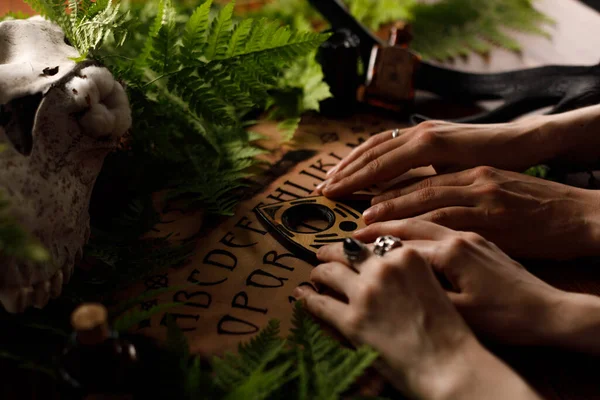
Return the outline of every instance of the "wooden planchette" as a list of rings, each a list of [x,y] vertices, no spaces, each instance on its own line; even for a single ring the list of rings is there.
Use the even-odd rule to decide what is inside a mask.
[[[274,237],[291,252],[315,266],[318,262],[316,255],[318,249],[329,244],[342,242],[347,238],[351,237],[353,232],[366,226],[362,218],[362,213],[369,205],[369,201],[335,201],[321,196],[260,206],[255,209],[258,218]]]

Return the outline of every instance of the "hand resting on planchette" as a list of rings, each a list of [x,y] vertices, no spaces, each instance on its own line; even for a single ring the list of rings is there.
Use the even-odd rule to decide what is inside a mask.
[[[294,294],[303,301],[310,312],[333,326],[355,345],[369,344],[381,354],[376,367],[393,385],[411,398],[428,399],[476,399],[529,399],[538,398],[521,378],[479,344],[472,331],[501,343],[532,346],[554,346],[587,353],[600,353],[600,299],[595,296],[564,292],[547,284],[531,274],[492,243],[475,233],[459,232],[425,221],[407,220],[373,224],[355,236],[369,242],[382,235],[391,235],[402,239],[402,245],[378,257],[370,250],[364,250],[362,258],[350,264],[340,243],[319,249],[318,257],[323,263],[311,271],[311,280],[328,288],[326,293],[317,293],[305,286],[298,288]],[[449,287],[443,288],[437,277],[443,277]]]
[[[380,359],[376,367],[395,387],[411,398],[428,399],[477,399],[537,399],[538,397],[518,375],[481,346],[455,307],[459,302],[466,310],[479,308],[480,313],[474,312],[475,317],[485,316],[485,310],[494,311],[494,301],[482,296],[477,285],[468,286],[470,277],[456,281],[455,276],[464,273],[471,273],[484,263],[497,264],[503,268],[493,279],[500,277],[509,285],[520,278],[510,276],[521,267],[492,245],[474,234],[462,234],[428,222],[412,221],[394,229],[406,239],[402,247],[388,252],[381,257],[370,252],[350,267],[340,244],[319,249],[318,257],[323,263],[311,272],[311,281],[327,287],[338,295],[318,294],[308,287],[299,287],[293,295],[303,300],[307,309],[322,320],[332,325],[355,345],[368,344],[380,353]],[[545,296],[535,297],[540,293],[554,294],[553,290],[537,284],[536,278],[531,277],[532,290],[525,290],[520,299],[513,298],[486,320],[479,320],[483,325],[494,320],[501,335],[514,342],[518,340],[519,329],[532,325],[530,312],[534,313],[546,305]],[[446,293],[433,272],[448,273],[449,280],[464,290],[459,293]],[[527,301],[533,306],[521,309],[519,300]],[[501,327],[502,317],[511,317],[510,321]],[[461,265],[459,271],[449,269],[449,265]],[[479,286],[490,284],[488,279]],[[535,338],[536,330],[530,335]]]
[[[572,162],[576,160],[580,165],[592,164],[600,155],[600,135],[595,134],[600,128],[600,106],[594,106],[558,115],[538,116],[506,124],[470,125],[430,121],[403,131],[395,139],[390,131],[374,136],[357,148],[331,171],[327,180],[318,190],[329,197],[345,196],[375,184],[390,182],[416,168],[432,164],[440,175],[392,189],[374,198],[373,207],[364,213],[366,223],[406,218],[416,218],[434,222],[456,229],[474,231],[493,241],[512,256],[562,259],[599,255],[600,249],[596,244],[600,241],[600,193],[593,191],[580,189],[503,170],[520,171],[544,161]]]

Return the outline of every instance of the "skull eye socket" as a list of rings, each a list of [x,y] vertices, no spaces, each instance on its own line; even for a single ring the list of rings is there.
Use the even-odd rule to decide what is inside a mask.
[[[63,40],[65,41],[63,42],[69,46],[73,47],[72,43],[71,42],[67,36],[65,35]]]
[[[32,132],[36,113],[43,97],[41,93],[30,95],[15,99],[6,104],[0,106],[0,125],[4,130],[13,147],[20,153],[27,156],[31,153],[33,145],[33,137]]]

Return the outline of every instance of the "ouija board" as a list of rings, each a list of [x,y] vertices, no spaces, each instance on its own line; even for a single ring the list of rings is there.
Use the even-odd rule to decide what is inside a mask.
[[[320,207],[329,204],[329,209],[337,218],[335,226],[316,227],[311,225],[299,227],[292,216],[306,214],[304,207],[317,201],[312,193],[317,185],[325,180],[326,173],[354,148],[374,134],[401,126],[396,122],[363,115],[346,120],[330,120],[317,116],[305,116],[291,147],[276,150],[275,156],[280,159],[264,180],[271,176],[271,182],[258,185],[263,189],[239,206],[235,215],[198,239],[195,253],[184,267],[166,270],[146,278],[144,282],[128,290],[128,295],[169,287],[178,289],[141,304],[141,309],[146,310],[163,303],[184,303],[142,322],[137,328],[137,332],[156,338],[164,338],[167,313],[171,315],[188,338],[192,352],[207,356],[235,350],[240,342],[248,340],[272,319],[279,319],[284,333],[291,327],[292,291],[297,285],[309,285],[309,276],[316,260],[314,252],[322,245],[336,242],[364,225],[360,208],[353,204],[319,199]],[[201,219],[191,215],[175,215],[163,219],[173,221],[158,227],[163,233],[174,233],[174,239],[184,239],[200,230]],[[306,245],[293,249],[281,236],[286,229],[282,223],[279,234],[270,229],[267,220],[272,218],[278,220],[285,219],[291,230],[282,235],[293,235]],[[273,138],[274,125],[264,124],[253,129]],[[407,174],[407,178],[422,173],[430,169],[423,169]],[[325,225],[330,224],[325,213]],[[299,214],[293,211],[300,206]]]
[[[314,187],[324,180],[326,173],[354,148],[375,133],[403,126],[397,122],[368,115],[359,115],[343,120],[331,120],[312,115],[304,118],[291,147],[281,148],[276,140],[262,143],[267,147],[271,146],[273,168],[258,181],[248,199],[241,203],[235,215],[196,239],[196,250],[185,266],[165,270],[148,277],[137,285],[128,289],[125,295],[130,296],[161,288],[174,288],[159,297],[140,304],[142,311],[158,305],[176,302],[182,304],[139,324],[133,331],[161,340],[166,337],[166,315],[171,314],[188,339],[192,353],[204,356],[221,355],[227,351],[236,351],[238,344],[252,338],[272,319],[279,319],[283,335],[291,328],[292,305],[296,300],[290,295],[297,285],[310,285],[309,276],[316,261],[307,248],[324,244],[317,235],[330,235],[319,228],[301,232],[302,251],[280,236],[286,233],[270,231],[264,221],[265,215],[276,220],[271,226],[281,224],[284,211],[312,199]],[[546,399],[587,399],[600,398],[595,370],[599,360],[593,357],[562,352],[556,349],[506,347],[485,343],[528,380]],[[597,264],[576,261],[568,263],[525,263],[534,273],[556,286],[568,290],[600,294],[600,278]],[[203,226],[203,215],[184,215],[174,212],[162,218],[170,222],[158,225],[159,234],[172,233],[176,241],[196,236]],[[275,136],[275,124],[263,124],[253,129],[270,137]],[[435,173],[432,168],[421,168],[405,174],[404,179]],[[357,227],[363,224],[359,216],[349,218]],[[358,212],[353,203],[341,202],[342,206]],[[336,234],[348,233],[337,224]],[[328,208],[335,214],[336,203],[330,203]],[[263,217],[258,211],[262,208]]]

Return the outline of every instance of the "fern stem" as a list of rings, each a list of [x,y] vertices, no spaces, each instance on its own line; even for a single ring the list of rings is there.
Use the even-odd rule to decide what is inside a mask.
[[[167,73],[166,73],[158,77],[143,85],[142,88],[145,88],[150,85],[166,77],[168,77],[176,74],[180,72],[181,72],[181,70],[177,70]]]

